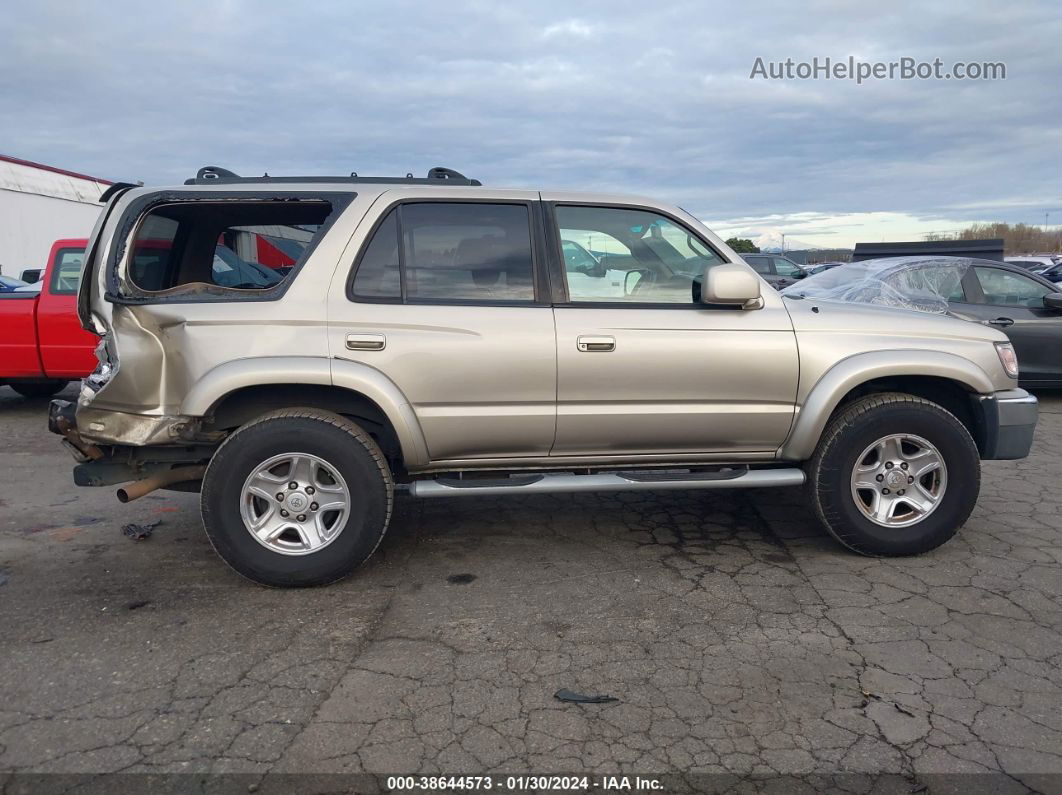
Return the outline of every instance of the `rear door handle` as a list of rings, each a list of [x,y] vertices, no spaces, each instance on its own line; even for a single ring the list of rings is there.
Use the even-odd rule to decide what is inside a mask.
[[[1006,317],[1001,317],[992,320],[986,321],[991,325],[1002,327],[1008,327],[1014,324],[1014,319]]]
[[[346,336],[345,344],[347,349],[352,350],[367,350],[372,351],[385,349],[386,343],[386,338],[384,334],[380,333],[351,333]]]
[[[614,337],[608,336],[579,336],[577,339],[577,349],[581,352],[610,352],[615,350],[616,346],[616,341]]]

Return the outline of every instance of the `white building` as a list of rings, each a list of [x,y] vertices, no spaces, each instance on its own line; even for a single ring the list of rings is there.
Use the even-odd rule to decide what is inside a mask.
[[[0,274],[18,277],[24,269],[44,267],[53,241],[65,238],[84,238],[88,236],[102,207],[98,201],[101,194],[112,182],[11,157],[0,155]]]

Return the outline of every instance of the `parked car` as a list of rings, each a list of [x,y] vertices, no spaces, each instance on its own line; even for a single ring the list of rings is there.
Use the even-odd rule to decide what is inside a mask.
[[[83,239],[62,239],[52,245],[43,281],[32,284],[22,284],[16,289],[0,293],[0,385],[6,384],[25,397],[46,397],[59,391],[71,380],[79,379],[90,373],[97,364],[93,351],[99,340],[97,336],[84,330],[77,316],[76,297],[87,240]]]
[[[1028,387],[1062,387],[1062,291],[1057,284],[1012,264],[995,261],[948,257],[900,257],[860,262],[851,267],[816,276],[785,290],[783,294],[834,298],[874,303],[898,304],[947,313],[955,317],[990,325],[1004,331],[1013,344],[1021,364],[1020,385]]]
[[[27,282],[16,278],[0,274],[0,292],[10,292],[16,290],[17,288],[26,286]]]
[[[1056,260],[1049,256],[1020,255],[1022,256],[1005,257],[1004,262],[1032,272],[1038,273],[1051,267],[1056,264]]]
[[[780,290],[806,277],[808,273],[804,268],[783,256],[774,254],[742,254],[742,258],[773,287]]]
[[[1062,282],[1062,262],[1038,274],[1043,278],[1054,283]]]
[[[932,549],[952,537],[976,505],[981,459],[1018,459],[1028,454],[1037,418],[1037,399],[1018,387],[1014,348],[997,328],[893,308],[784,299],[702,223],[675,206],[618,195],[489,189],[450,170],[433,169],[426,178],[246,178],[209,167],[180,188],[113,187],[89,249],[79,300],[80,322],[103,337],[97,369],[84,380],[77,402],[52,401],[48,424],[76,454],[75,484],[122,484],[117,497],[127,502],[160,487],[200,491],[203,522],[216,551],[238,572],[258,582],[285,586],[323,584],[344,576],[372,554],[386,531],[397,487],[416,498],[807,485],[808,498],[827,530],[844,545],[867,555],[909,555]],[[274,285],[220,285],[211,267],[217,242],[233,229],[311,230],[287,277]],[[591,276],[563,254],[563,242],[589,239],[609,253],[605,276]],[[172,241],[149,266],[136,260],[140,239]],[[593,288],[586,280],[606,281],[623,266],[618,290]]]
[[[847,264],[844,262],[825,262],[806,267],[806,270],[809,275],[820,273]]]

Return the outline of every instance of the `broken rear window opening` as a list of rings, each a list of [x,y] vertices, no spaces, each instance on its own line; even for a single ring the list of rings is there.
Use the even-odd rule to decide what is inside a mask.
[[[121,291],[122,295],[134,297],[146,295],[240,297],[241,293],[261,295],[282,284],[315,244],[333,211],[332,203],[321,200],[280,201],[272,200],[196,200],[157,204],[138,221],[132,240]]]

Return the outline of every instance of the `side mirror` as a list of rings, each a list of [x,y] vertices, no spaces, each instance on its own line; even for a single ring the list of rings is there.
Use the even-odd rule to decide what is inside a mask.
[[[1052,293],[1044,296],[1043,303],[1045,308],[1057,311],[1062,311],[1062,293]]]
[[[643,270],[633,270],[627,272],[624,279],[624,296],[631,296],[634,292],[637,286],[649,271]]]
[[[761,294],[761,280],[746,267],[735,263],[706,267],[702,283],[701,302],[708,304],[739,304],[745,309],[760,309],[763,305]]]
[[[798,280],[806,278],[809,275],[807,271],[801,270],[793,275],[793,278]]]

